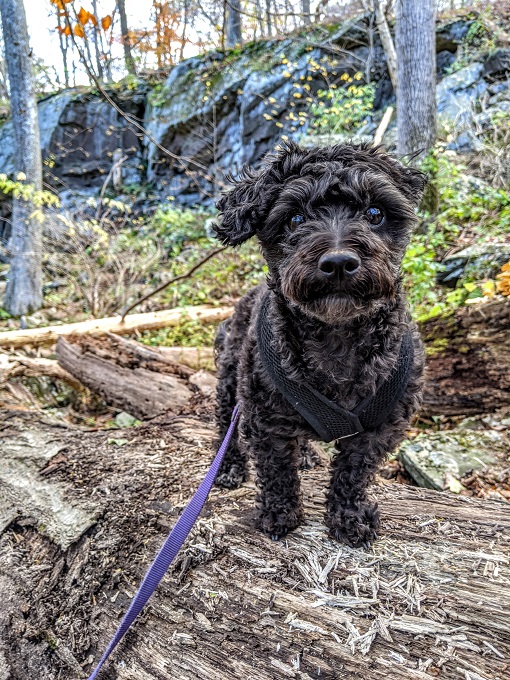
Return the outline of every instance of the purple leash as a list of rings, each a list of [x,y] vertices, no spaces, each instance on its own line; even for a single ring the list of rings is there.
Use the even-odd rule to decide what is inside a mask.
[[[162,579],[171,563],[184,543],[196,521],[207,499],[236,426],[239,416],[239,409],[237,405],[233,412],[230,426],[208,472],[167,538],[146,574],[121,623],[98,664],[87,680],[96,680],[103,665],[136,619]]]

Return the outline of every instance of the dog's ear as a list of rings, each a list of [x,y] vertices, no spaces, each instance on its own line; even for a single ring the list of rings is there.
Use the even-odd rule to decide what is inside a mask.
[[[428,181],[427,175],[421,171],[408,166],[401,166],[402,177],[405,184],[406,193],[416,205],[419,205]]]
[[[219,221],[213,228],[218,239],[225,245],[235,246],[244,242],[254,235],[257,225],[260,224],[262,218],[261,211],[263,203],[259,188],[261,183],[260,181],[262,173],[247,168],[242,171],[241,178],[235,182],[234,188],[224,194],[215,205],[220,213]]]

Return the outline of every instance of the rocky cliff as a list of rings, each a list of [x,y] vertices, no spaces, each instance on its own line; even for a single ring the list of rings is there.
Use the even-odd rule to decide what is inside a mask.
[[[136,121],[142,122],[150,136],[143,135],[96,91],[88,89],[67,90],[41,101],[39,105],[42,151],[47,183],[59,190],[65,202],[71,195],[96,193],[110,171],[115,150],[122,149],[123,184],[150,184],[160,196],[173,195],[181,205],[211,204],[227,173],[236,174],[244,163],[255,163],[282,138],[301,139],[307,132],[308,120],[305,114],[314,94],[345,74],[363,73],[365,79],[376,83],[373,115],[360,133],[372,135],[385,107],[395,99],[378,35],[365,17],[340,25],[315,27],[307,33],[281,39],[248,44],[243,49],[212,53],[183,61],[171,71],[166,80],[155,85],[144,81],[122,83],[108,88],[108,93],[120,110]],[[510,93],[508,78],[510,70],[510,50],[498,50],[448,75],[460,46],[469,34],[475,20],[463,18],[437,28],[438,90],[438,109],[442,120],[449,126],[452,146],[459,151],[469,151],[476,147],[476,128],[485,125],[495,107],[510,110]],[[12,130],[9,120],[0,131],[0,171],[9,174],[13,171]],[[485,112],[473,106],[482,96],[485,103]],[[391,147],[393,134],[391,127],[384,142]]]

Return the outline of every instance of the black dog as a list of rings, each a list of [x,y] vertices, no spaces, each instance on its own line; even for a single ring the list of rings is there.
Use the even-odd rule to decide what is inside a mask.
[[[261,170],[245,169],[233,189],[217,202],[222,217],[215,230],[221,242],[236,246],[257,234],[270,271],[267,284],[250,291],[238,304],[234,317],[221,325],[216,344],[219,370],[218,413],[220,436],[224,437],[235,403],[240,402],[241,416],[239,436],[231,443],[216,483],[234,489],[246,479],[247,454],[253,454],[257,469],[259,528],[276,540],[300,524],[302,516],[298,471],[308,440],[336,440],[325,522],[334,538],[354,546],[368,546],[377,536],[379,515],[376,504],[367,500],[367,487],[383,458],[403,440],[410,418],[420,404],[424,356],[419,334],[409,315],[401,283],[400,265],[415,221],[415,209],[425,185],[424,174],[403,165],[377,149],[362,145],[345,145],[305,150],[291,143],[267,159]]]

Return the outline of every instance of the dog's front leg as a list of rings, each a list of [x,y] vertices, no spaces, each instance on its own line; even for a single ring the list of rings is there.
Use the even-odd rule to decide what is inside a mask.
[[[278,540],[300,524],[303,514],[298,472],[301,461],[301,452],[297,437],[284,437],[281,425],[272,424],[266,420],[262,423],[252,422],[250,426],[249,446],[256,462],[257,482],[259,493],[257,498],[258,510],[257,526],[274,540]]]
[[[333,460],[331,482],[327,498],[326,523],[333,538],[354,547],[369,547],[372,541],[376,539],[379,525],[379,514],[377,503],[368,501],[366,495],[367,488],[372,480],[379,465],[386,455],[386,448],[373,434],[368,432],[338,441],[335,447],[338,452]]]

